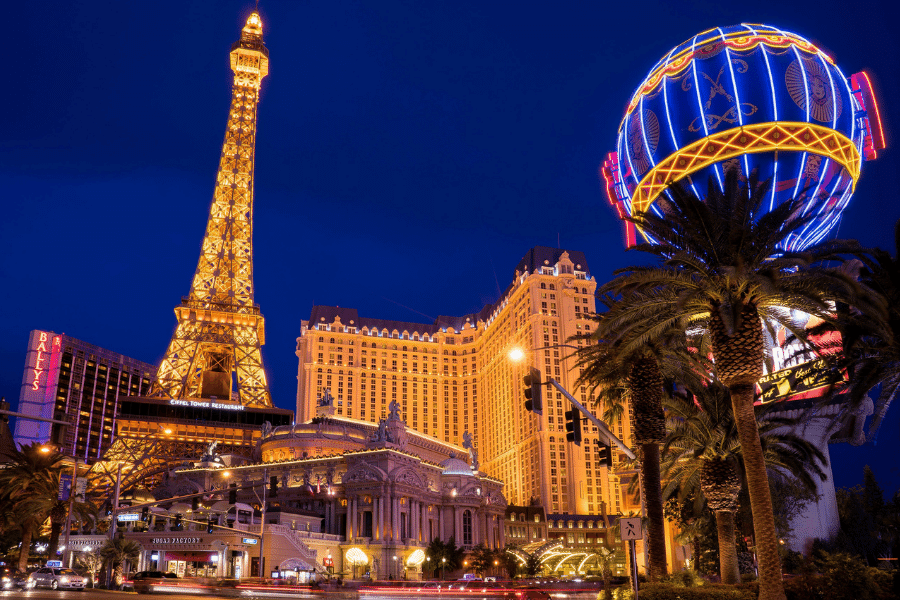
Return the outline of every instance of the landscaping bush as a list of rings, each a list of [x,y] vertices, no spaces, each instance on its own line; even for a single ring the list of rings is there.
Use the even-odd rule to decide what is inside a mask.
[[[733,586],[718,584],[711,584],[695,587],[685,587],[668,583],[655,583],[640,587],[640,600],[756,600],[757,596],[749,589],[743,586]]]

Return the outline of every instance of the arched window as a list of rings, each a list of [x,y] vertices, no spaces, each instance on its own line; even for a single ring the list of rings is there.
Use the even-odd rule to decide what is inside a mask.
[[[335,342],[335,338],[330,338],[330,343],[334,344]]]
[[[540,288],[542,289],[546,289],[546,284],[543,282],[540,283]]]
[[[462,517],[462,525],[463,529],[462,536],[464,546],[471,546],[473,543],[472,534],[473,530],[472,521],[472,514],[470,510],[464,510]]]

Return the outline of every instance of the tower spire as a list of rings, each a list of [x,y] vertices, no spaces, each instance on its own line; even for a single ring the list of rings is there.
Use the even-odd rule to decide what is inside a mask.
[[[231,47],[230,64],[234,74],[231,103],[211,207],[198,263],[189,294],[175,310],[178,324],[157,373],[155,393],[173,398],[204,398],[231,401],[235,375],[240,403],[246,406],[272,407],[271,398],[263,366],[260,347],[264,344],[264,320],[254,300],[252,269],[253,184],[258,101],[261,81],[268,74],[269,54],[263,42],[263,26],[259,13],[254,11],[249,16],[238,40]]]

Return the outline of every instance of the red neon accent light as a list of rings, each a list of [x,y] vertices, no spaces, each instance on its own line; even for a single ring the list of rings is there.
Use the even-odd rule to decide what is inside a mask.
[[[40,386],[40,379],[46,368],[43,363],[48,359],[47,355],[50,351],[47,347],[47,342],[49,341],[47,333],[42,331],[39,336],[37,347],[35,349],[37,353],[34,367],[32,368],[33,376],[31,384],[32,390],[39,390]]]
[[[619,196],[617,190],[621,188],[621,182],[619,178],[618,157],[616,152],[610,152],[600,169],[600,173],[604,180],[605,184],[605,189],[608,200],[616,211],[619,219],[624,221],[625,227],[625,240],[627,248],[633,247],[636,243],[636,231],[633,223],[624,220],[629,214],[626,208],[625,202],[625,198]]]
[[[867,161],[877,159],[877,151],[886,148],[886,141],[877,100],[868,73],[860,72],[851,76],[851,86],[853,94],[866,114],[864,119],[865,135],[863,152]]]

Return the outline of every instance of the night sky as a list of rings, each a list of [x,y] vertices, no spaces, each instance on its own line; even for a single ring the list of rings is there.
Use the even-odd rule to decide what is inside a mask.
[[[585,252],[592,273],[602,284],[616,268],[642,260],[624,250],[622,230],[606,200],[596,173],[614,139],[626,102],[649,68],[673,46],[709,27],[747,22],[770,23],[810,38],[832,54],[847,75],[865,69],[873,76],[888,126],[900,124],[898,84],[900,41],[885,2],[621,2],[313,2],[264,0],[260,7],[271,64],[260,103],[255,194],[255,293],[267,322],[264,356],[276,405],[294,410],[296,386],[295,340],[314,303],[355,307],[364,317],[429,322],[439,315],[463,315],[495,301],[511,280],[516,263],[532,245],[560,246]],[[173,309],[189,290],[207,217],[230,98],[229,48],[254,5],[246,0],[117,2],[14,2],[4,6],[4,74],[0,155],[2,323],[0,327],[0,393],[17,406],[29,330],[50,329],[155,364],[161,359],[176,324]],[[893,224],[900,216],[895,183],[900,153],[896,149],[867,164],[839,234],[891,249]],[[875,447],[831,446],[838,487],[860,483],[862,464],[871,464],[887,492],[897,490],[900,408],[892,408]]]

